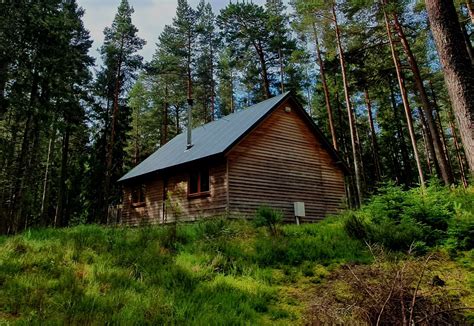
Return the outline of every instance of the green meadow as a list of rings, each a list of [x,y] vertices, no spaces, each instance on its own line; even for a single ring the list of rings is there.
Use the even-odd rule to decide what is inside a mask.
[[[423,193],[419,190],[404,191],[398,188],[388,187],[358,211],[347,211],[318,223],[301,225],[276,225],[277,233],[264,225],[257,227],[253,222],[216,217],[194,223],[164,226],[114,227],[83,225],[61,229],[32,229],[15,236],[0,237],[0,324],[140,324],[184,324],[207,325],[274,324],[288,325],[305,324],[313,320],[320,293],[334,292],[334,297],[340,304],[346,297],[356,301],[353,289],[343,284],[350,284],[349,275],[340,272],[351,266],[350,271],[375,266],[383,250],[384,261],[382,269],[387,271],[390,265],[409,260],[414,263],[433,253],[444,263],[433,268],[457,301],[463,316],[472,317],[469,307],[474,306],[473,189],[464,190],[430,187]],[[446,271],[446,267],[458,273],[454,281]],[[362,318],[354,311],[348,320]],[[423,283],[418,293],[422,293]]]

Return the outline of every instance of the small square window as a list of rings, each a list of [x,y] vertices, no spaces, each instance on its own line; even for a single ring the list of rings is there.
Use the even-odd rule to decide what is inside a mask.
[[[136,186],[132,189],[132,203],[133,205],[137,205],[144,204],[145,202],[145,198],[146,188],[144,184]]]
[[[209,184],[209,170],[207,169],[204,169],[200,170],[192,171],[189,178],[188,189],[189,195],[195,195],[206,194],[208,193],[210,189]]]

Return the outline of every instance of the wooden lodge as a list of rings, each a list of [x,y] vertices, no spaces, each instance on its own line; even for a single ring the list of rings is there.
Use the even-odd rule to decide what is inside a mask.
[[[305,203],[302,221],[314,221],[338,210],[345,196],[344,178],[347,168],[337,153],[296,99],[289,93],[285,93],[192,130],[190,145],[186,133],[178,135],[121,178],[124,190],[121,223],[134,225],[145,223],[166,223],[176,219],[189,221],[202,217],[216,215],[251,218],[258,207],[265,205],[281,210],[288,221],[295,221],[295,202]]]

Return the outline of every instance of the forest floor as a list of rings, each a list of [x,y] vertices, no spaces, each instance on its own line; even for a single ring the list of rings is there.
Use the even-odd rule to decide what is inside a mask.
[[[474,307],[474,250],[451,250],[448,245],[438,245],[423,251],[392,251],[375,244],[369,245],[349,235],[345,221],[347,217],[340,215],[315,224],[279,226],[278,235],[272,235],[266,228],[258,227],[247,221],[234,221],[218,218],[174,226],[110,227],[83,225],[69,228],[29,230],[16,236],[0,237],[0,325],[33,323],[62,324],[185,324],[208,325],[271,324],[291,325],[304,324],[397,322],[403,319],[423,324],[448,322],[470,323],[474,321],[474,312],[468,308]]]

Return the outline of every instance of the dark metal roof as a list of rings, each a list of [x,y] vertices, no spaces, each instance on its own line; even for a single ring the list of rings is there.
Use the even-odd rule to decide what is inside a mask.
[[[223,153],[229,149],[244,136],[247,132],[251,130],[274,108],[291,94],[288,92],[266,100],[238,112],[226,116],[214,121],[193,129],[192,132],[192,143],[193,145],[190,149],[186,149],[187,141],[185,132],[178,135],[160,148],[146,159],[135,167],[118,180],[123,181],[153,172]]]

